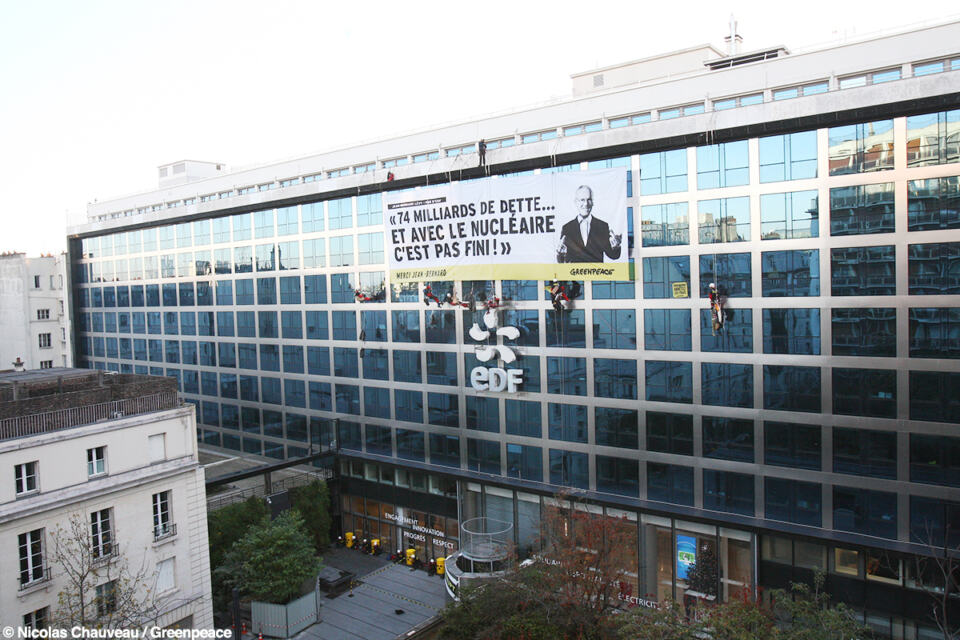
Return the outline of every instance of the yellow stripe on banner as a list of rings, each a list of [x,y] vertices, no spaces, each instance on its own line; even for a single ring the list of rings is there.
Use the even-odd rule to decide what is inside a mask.
[[[623,281],[635,279],[634,263],[617,263],[523,264],[481,265],[454,265],[446,267],[438,267],[407,269],[393,269],[390,273],[391,282],[441,281],[458,280],[562,280]]]

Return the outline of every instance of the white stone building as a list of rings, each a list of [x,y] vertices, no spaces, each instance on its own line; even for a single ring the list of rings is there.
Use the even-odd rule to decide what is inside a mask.
[[[47,255],[29,258],[23,253],[0,254],[0,337],[0,370],[13,368],[17,359],[27,370],[56,367],[69,367],[73,364],[69,315],[66,311],[66,255]]]
[[[150,617],[142,623],[189,628],[212,628],[212,618],[204,475],[197,459],[195,409],[180,402],[170,380],[143,376],[114,376],[73,369],[57,368],[46,371],[0,374],[0,478],[0,533],[0,619],[7,624],[41,627],[57,619],[59,593],[72,590],[69,571],[53,560],[56,539],[66,536],[72,519],[82,522],[94,565],[125,564],[130,574],[142,573],[151,609]],[[106,578],[96,579],[94,604],[98,615],[110,613],[112,589],[124,589]]]

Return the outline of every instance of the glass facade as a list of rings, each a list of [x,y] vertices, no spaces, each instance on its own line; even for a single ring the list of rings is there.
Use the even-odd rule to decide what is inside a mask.
[[[472,311],[424,306],[419,292],[426,283],[388,283],[380,197],[351,196],[141,229],[102,232],[74,243],[73,272],[78,363],[103,371],[156,373],[175,377],[186,400],[197,405],[202,441],[226,449],[286,459],[322,432],[356,460],[346,461],[351,477],[383,483],[379,469],[370,473],[358,459],[371,455],[391,458],[393,486],[430,493],[429,472],[479,485],[476,498],[458,497],[467,512],[484,515],[509,503],[520,546],[546,495],[562,489],[582,490],[607,509],[626,509],[637,532],[639,565],[632,569],[633,593],[685,598],[685,572],[674,558],[679,547],[722,557],[718,586],[727,595],[758,580],[752,565],[812,566],[869,580],[867,546],[909,542],[924,521],[945,536],[953,511],[937,514],[931,505],[960,484],[960,446],[942,430],[960,422],[960,224],[957,217],[957,178],[940,165],[956,161],[956,110],[633,155],[616,161],[629,174],[635,281],[579,283],[570,311],[554,312],[539,280],[431,282],[434,293],[501,297],[500,324],[517,327],[520,337],[503,342],[516,349],[524,381],[516,394],[473,391],[469,372],[479,364],[467,333],[476,316]],[[349,500],[343,527],[398,541],[406,534],[383,506]],[[864,537],[857,550],[786,539],[790,553],[750,531],[793,531],[801,525],[809,539],[823,530]],[[712,282],[724,299],[723,328],[714,331],[707,301]],[[449,515],[433,527],[454,542]],[[426,522],[428,511],[401,515],[391,515]],[[586,160],[563,170],[587,170]],[[477,478],[495,483],[501,496]],[[358,288],[371,299],[358,303]]]

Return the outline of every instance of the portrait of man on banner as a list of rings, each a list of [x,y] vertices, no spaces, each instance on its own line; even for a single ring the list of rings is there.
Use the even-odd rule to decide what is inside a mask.
[[[574,202],[577,214],[562,226],[556,259],[558,263],[598,263],[619,260],[622,249],[622,233],[618,233],[609,226],[607,222],[593,215],[594,201],[594,193],[591,186],[582,183],[575,191]]]

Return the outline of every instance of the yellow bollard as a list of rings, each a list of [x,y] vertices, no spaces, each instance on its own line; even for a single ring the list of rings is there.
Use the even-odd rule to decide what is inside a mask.
[[[415,555],[416,551],[412,548],[408,548],[406,551],[406,565],[411,566],[413,565],[415,559]]]
[[[444,575],[445,567],[445,557],[440,557],[436,559],[436,571],[437,575]]]
[[[354,544],[354,533],[352,532],[346,532],[345,535],[346,543],[346,547],[348,548],[352,548]]]

